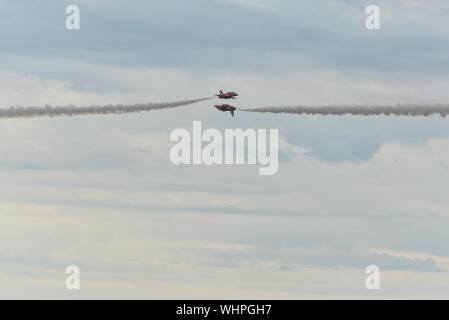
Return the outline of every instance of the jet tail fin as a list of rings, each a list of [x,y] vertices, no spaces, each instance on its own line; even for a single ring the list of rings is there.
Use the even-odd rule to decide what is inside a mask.
[[[234,110],[231,110],[230,112],[232,116],[233,118],[234,116]]]
[[[220,89],[220,94],[223,95],[223,91],[221,90]]]

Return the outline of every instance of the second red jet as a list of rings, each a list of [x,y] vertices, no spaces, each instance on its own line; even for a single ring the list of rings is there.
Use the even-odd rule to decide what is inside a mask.
[[[226,104],[223,104],[221,105],[215,105],[216,108],[221,111],[229,111],[234,118],[234,112],[236,109],[236,107]]]

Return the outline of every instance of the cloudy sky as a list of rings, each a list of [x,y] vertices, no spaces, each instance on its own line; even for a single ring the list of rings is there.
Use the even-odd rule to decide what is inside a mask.
[[[246,113],[237,112],[235,119],[212,108],[214,100],[180,108],[139,114],[0,120],[0,298],[267,298],[449,298],[449,120],[438,116],[409,118],[405,117],[308,116]],[[349,1],[248,0],[56,1],[0,1],[0,106],[77,105],[178,101],[211,96],[220,89],[239,91],[238,107],[283,106],[281,105],[449,103],[449,4],[445,0]],[[170,133],[177,128],[191,129],[193,120],[201,120],[204,128],[276,128],[280,130],[280,161],[277,175],[258,176],[258,166],[174,166],[170,161]],[[369,32],[365,27],[365,8],[372,3],[381,8],[381,30]],[[81,291],[70,291],[65,288],[65,267],[75,264],[81,268]],[[381,270],[381,290],[365,289],[365,267],[376,264]],[[81,12],[81,29],[69,31],[65,27],[67,5],[77,4]]]

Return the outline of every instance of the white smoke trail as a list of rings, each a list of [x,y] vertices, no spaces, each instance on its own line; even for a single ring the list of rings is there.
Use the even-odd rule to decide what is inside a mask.
[[[435,105],[375,105],[369,106],[357,105],[349,106],[339,105],[317,106],[294,106],[272,107],[248,109],[239,109],[242,111],[264,113],[278,113],[299,114],[322,115],[360,115],[364,116],[377,115],[417,116],[428,116],[438,114],[444,117],[449,115],[449,104],[437,104]]]
[[[45,117],[67,116],[101,114],[113,114],[132,113],[163,109],[174,108],[184,106],[211,99],[212,97],[204,98],[174,102],[162,103],[132,104],[134,105],[94,105],[85,107],[65,106],[58,106],[54,107],[50,106],[40,107],[29,107],[13,106],[9,108],[0,108],[0,118],[22,118]]]

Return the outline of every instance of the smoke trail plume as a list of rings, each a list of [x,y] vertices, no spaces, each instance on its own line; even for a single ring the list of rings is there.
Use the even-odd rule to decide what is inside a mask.
[[[318,106],[294,106],[272,107],[248,109],[239,109],[242,111],[264,113],[278,113],[297,114],[320,115],[360,115],[364,116],[377,115],[417,116],[427,116],[437,114],[441,115],[443,117],[449,115],[449,104],[438,104],[436,105],[378,105],[366,106],[358,105],[348,106],[340,105]]]
[[[202,98],[198,99],[164,103],[154,103],[125,105],[94,105],[85,107],[65,106],[58,106],[54,107],[50,106],[40,107],[29,107],[13,106],[9,108],[3,109],[0,108],[0,118],[21,118],[44,117],[69,116],[82,115],[105,114],[111,114],[132,113],[149,111],[163,109],[174,108],[184,106],[211,99],[212,97]]]

